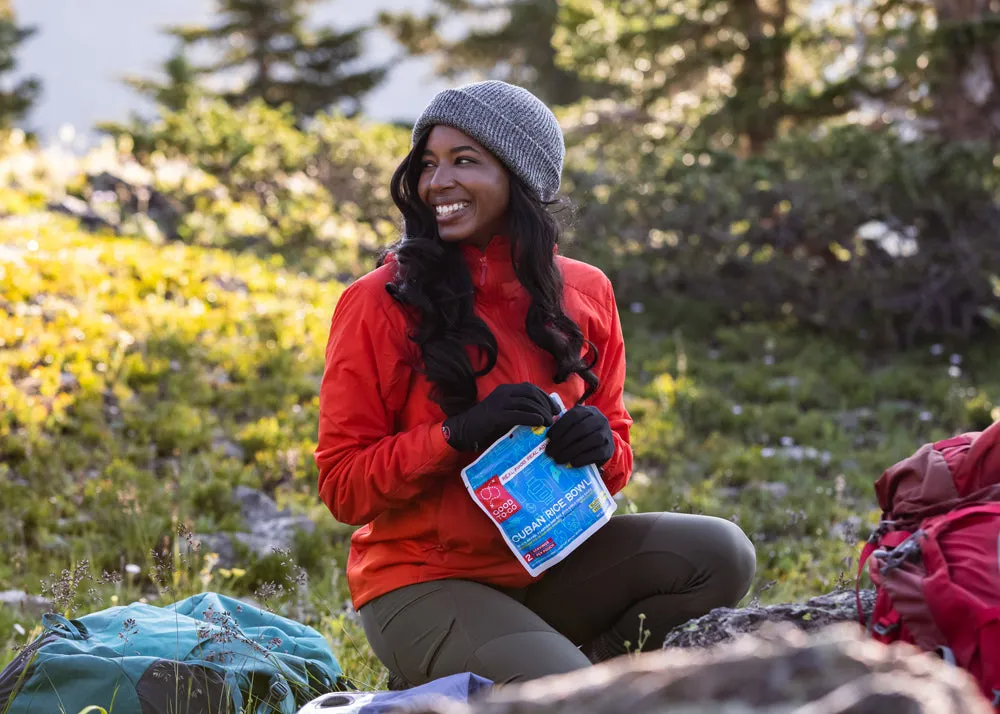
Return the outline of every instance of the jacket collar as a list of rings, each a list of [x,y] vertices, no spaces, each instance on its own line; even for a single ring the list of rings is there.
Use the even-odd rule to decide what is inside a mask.
[[[468,268],[476,293],[482,297],[496,297],[510,299],[525,295],[515,272],[511,252],[511,240],[505,235],[495,235],[485,248],[462,243],[459,249]],[[397,262],[395,254],[391,251],[385,258],[384,263],[393,264]],[[553,255],[558,254],[558,246],[554,246]]]
[[[516,276],[511,249],[512,245],[510,239],[503,235],[495,235],[484,249],[468,244],[459,245],[477,293],[483,296],[493,296],[512,298],[525,293]],[[553,246],[553,255],[558,254],[558,246]]]
[[[463,243],[459,247],[464,258],[476,291],[484,295],[505,294],[512,292],[510,286],[519,287],[511,253],[511,241],[506,236],[498,235],[492,238],[485,248]]]

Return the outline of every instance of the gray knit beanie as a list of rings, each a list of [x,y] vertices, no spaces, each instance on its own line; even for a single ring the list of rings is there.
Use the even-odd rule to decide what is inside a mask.
[[[527,90],[501,81],[490,80],[443,91],[435,96],[416,122],[411,139],[414,145],[428,128],[438,124],[451,126],[470,136],[496,156],[512,172],[521,178],[544,202],[554,199],[560,187],[565,148],[564,138],[557,119],[544,103]]]

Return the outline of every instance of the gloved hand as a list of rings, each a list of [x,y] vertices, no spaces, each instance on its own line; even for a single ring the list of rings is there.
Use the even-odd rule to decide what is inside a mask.
[[[568,464],[575,468],[592,464],[600,466],[607,462],[614,455],[615,447],[612,430],[606,417],[594,406],[576,406],[565,412],[548,431],[549,443],[545,451],[557,464]]]
[[[480,402],[465,412],[445,420],[443,429],[446,441],[455,449],[461,452],[477,452],[485,449],[513,427],[518,425],[547,427],[551,425],[554,417],[559,411],[557,406],[545,392],[536,386],[528,383],[500,385]]]

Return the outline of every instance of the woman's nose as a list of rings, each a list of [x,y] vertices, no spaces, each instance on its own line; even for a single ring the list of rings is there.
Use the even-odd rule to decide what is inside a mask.
[[[448,188],[454,185],[455,181],[451,167],[443,165],[440,165],[435,168],[431,177],[430,186],[432,190]]]

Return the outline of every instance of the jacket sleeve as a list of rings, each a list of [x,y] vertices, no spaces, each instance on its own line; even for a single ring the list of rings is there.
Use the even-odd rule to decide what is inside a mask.
[[[405,358],[405,336],[399,335],[375,291],[382,286],[353,284],[344,291],[334,310],[326,351],[325,365],[320,388],[318,442],[313,456],[319,470],[318,485],[320,497],[338,521],[353,525],[364,525],[385,511],[404,504],[422,490],[427,477],[442,473],[457,463],[457,452],[445,442],[439,421],[397,433],[394,427],[413,373]]]
[[[590,404],[600,410],[610,422],[616,449],[611,459],[601,469],[604,481],[612,495],[621,491],[630,479],[633,466],[633,455],[630,442],[630,428],[633,421],[625,406],[623,397],[626,368],[624,341],[613,285],[606,281],[606,295],[602,305],[608,312],[601,340],[594,340],[599,352],[595,373],[599,380],[599,387],[589,400]]]

